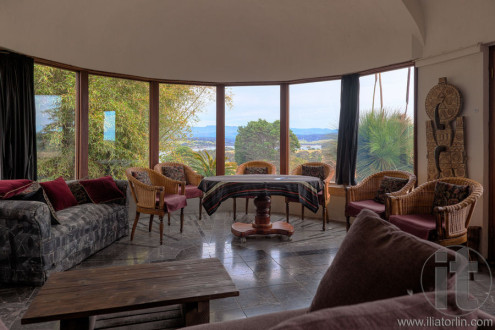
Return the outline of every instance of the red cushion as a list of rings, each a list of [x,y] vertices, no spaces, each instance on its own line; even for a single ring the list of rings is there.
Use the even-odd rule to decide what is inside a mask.
[[[167,212],[172,212],[187,206],[187,202],[186,197],[185,195],[174,194],[164,195],[164,202],[165,208]],[[158,193],[156,199],[157,204],[159,203],[159,199],[160,197]]]
[[[350,202],[346,207],[346,213],[348,216],[355,217],[364,209],[368,209],[376,213],[381,216],[385,216],[385,205],[383,204],[378,203],[373,200],[361,200],[363,201],[358,201]]]
[[[58,211],[78,204],[76,199],[70,190],[68,186],[62,176],[52,181],[42,182],[40,184],[45,192],[53,207],[55,211]]]
[[[30,185],[33,181],[25,179],[19,179],[15,180],[0,180],[0,198],[2,199],[6,199],[11,197],[29,187]]]
[[[197,186],[193,185],[186,185],[185,188],[185,194],[187,199],[200,197],[204,194],[203,193]]]
[[[411,234],[417,237],[427,240],[430,236],[435,234],[436,228],[436,223],[435,216],[430,214],[411,214],[409,215],[394,215],[390,216],[389,221],[398,227],[402,230]]]
[[[117,186],[115,182],[111,176],[107,176],[100,178],[87,180],[83,180],[79,181],[86,191],[91,200],[96,204],[121,199],[125,197]]]

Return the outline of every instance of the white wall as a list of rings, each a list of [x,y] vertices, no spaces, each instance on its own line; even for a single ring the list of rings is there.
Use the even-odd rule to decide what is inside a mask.
[[[418,180],[420,184],[427,181],[426,134],[425,122],[429,119],[425,111],[425,99],[429,90],[438,83],[438,78],[447,76],[447,81],[455,86],[460,90],[463,100],[462,114],[465,118],[465,144],[468,158],[467,163],[467,177],[482,183],[485,189],[483,196],[477,205],[470,225],[482,226],[482,252],[486,257],[488,248],[488,202],[483,202],[488,200],[488,112],[488,48],[477,45],[458,51],[452,52],[439,56],[422,60],[415,62],[418,69],[418,128]]]

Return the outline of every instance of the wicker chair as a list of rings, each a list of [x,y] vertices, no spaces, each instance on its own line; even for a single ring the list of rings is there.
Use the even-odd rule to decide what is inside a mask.
[[[259,160],[254,160],[256,161],[252,161],[246,162],[238,166],[236,171],[236,175],[244,175],[248,167],[266,167],[267,169],[268,174],[276,174],[276,166],[268,162]],[[246,202],[245,214],[248,214],[248,210],[249,200],[250,198],[254,198],[257,196],[250,196],[245,198]],[[234,220],[236,220],[236,198],[233,198],[233,206]]]
[[[346,229],[348,230],[350,226],[350,217],[355,217],[363,209],[369,209],[377,213],[383,218],[387,217],[386,213],[387,209],[385,204],[377,203],[373,199],[376,195],[382,180],[386,176],[408,179],[408,181],[403,188],[395,192],[389,194],[389,196],[398,196],[406,194],[413,189],[416,181],[416,176],[410,172],[391,170],[379,172],[367,177],[357,185],[346,187],[346,205],[345,209],[346,223]]]
[[[163,244],[163,217],[165,213],[170,214],[166,204],[172,203],[176,205],[187,205],[185,194],[185,184],[180,184],[172,183],[164,176],[148,168],[133,167],[126,169],[126,175],[128,179],[132,195],[136,204],[136,214],[131,233],[131,241],[133,240],[136,227],[141,213],[150,214],[149,227],[149,231],[151,232],[154,215],[158,215],[160,220],[160,244]],[[145,184],[137,179],[132,173],[146,172],[150,179],[152,185]],[[180,220],[180,231],[182,234],[183,228],[183,222],[184,218],[183,207],[181,207]],[[167,224],[170,225],[170,216]]]
[[[328,217],[327,206],[330,201],[329,184],[335,173],[335,167],[326,163],[316,162],[309,162],[298,166],[290,173],[293,175],[302,175],[302,165],[311,166],[323,166],[324,170],[325,180],[323,181],[324,187],[320,198],[319,203],[323,208],[322,214],[323,224],[322,228],[324,232],[326,229],[326,222],[328,221]],[[286,221],[289,222],[289,202],[300,202],[296,199],[289,198],[285,197],[286,209]],[[301,205],[301,217],[304,221],[304,207],[305,206]]]
[[[185,194],[187,199],[199,198],[199,220],[203,219],[202,218],[202,204],[203,192],[197,188],[203,178],[203,176],[195,172],[192,168],[187,165],[181,163],[173,162],[166,162],[164,163],[160,163],[154,166],[154,170],[159,173],[163,175],[162,167],[167,166],[183,166],[186,178],[185,189]],[[165,178],[177,186],[182,183],[179,181],[173,180],[169,178]]]
[[[403,230],[419,236],[418,233],[422,233],[425,238],[436,242],[443,246],[454,245],[458,245],[467,243],[467,229],[478,198],[480,198],[483,192],[483,188],[481,184],[475,181],[465,178],[452,178],[444,178],[427,182],[421,185],[409,194],[401,196],[391,196],[388,200],[390,210],[389,221]],[[470,185],[470,194],[463,200],[457,204],[441,207],[433,207],[435,187],[438,181],[459,185]]]

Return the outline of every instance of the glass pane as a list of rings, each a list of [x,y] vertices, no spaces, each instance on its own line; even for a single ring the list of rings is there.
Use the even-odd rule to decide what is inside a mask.
[[[413,119],[414,111],[414,69],[411,67],[360,77],[360,117],[356,176],[358,181],[374,173],[385,170],[402,170],[413,172],[414,164],[414,123]]]
[[[160,162],[179,162],[189,165],[197,172],[205,176],[216,175],[216,163],[215,159],[216,149],[216,87],[169,84],[160,84]]]
[[[337,141],[340,111],[340,99],[341,85],[340,80],[290,85],[290,146],[291,150],[290,157],[290,172],[299,165],[309,162],[322,162],[327,163],[335,167],[337,150]]]
[[[76,73],[71,71],[35,64],[34,67],[34,83],[36,118],[37,146],[37,158],[38,178],[43,180],[46,179],[54,179],[62,175],[67,180],[75,178],[75,133]]]
[[[245,87],[232,87],[227,89],[226,93],[228,93],[230,102],[227,107],[225,116],[226,128],[225,126],[226,168],[226,174],[234,174],[237,166],[248,161],[259,160],[267,161],[273,163],[279,172],[280,156],[280,86],[247,86]]]
[[[89,75],[89,148],[88,163],[89,177],[94,178],[109,175],[116,179],[125,179],[125,169],[134,166],[148,167],[149,133],[149,83],[131,80],[114,78],[94,75]]]

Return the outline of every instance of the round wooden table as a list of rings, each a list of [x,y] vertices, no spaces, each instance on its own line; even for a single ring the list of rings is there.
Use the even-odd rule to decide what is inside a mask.
[[[307,176],[293,175],[234,175],[232,176],[217,176],[204,178],[198,187],[205,193],[203,199],[203,206],[209,215],[213,214],[223,201],[229,198],[238,197],[251,197],[255,196],[254,203],[256,207],[256,213],[254,222],[250,223],[245,223],[237,222],[233,224],[231,230],[234,235],[245,240],[245,237],[252,235],[269,235],[274,234],[285,235],[289,237],[294,233],[294,227],[288,223],[280,221],[272,224],[270,217],[271,195],[279,195],[294,198],[298,198],[301,203],[315,213],[319,208],[318,197],[318,192],[322,191],[323,185],[319,178]]]

